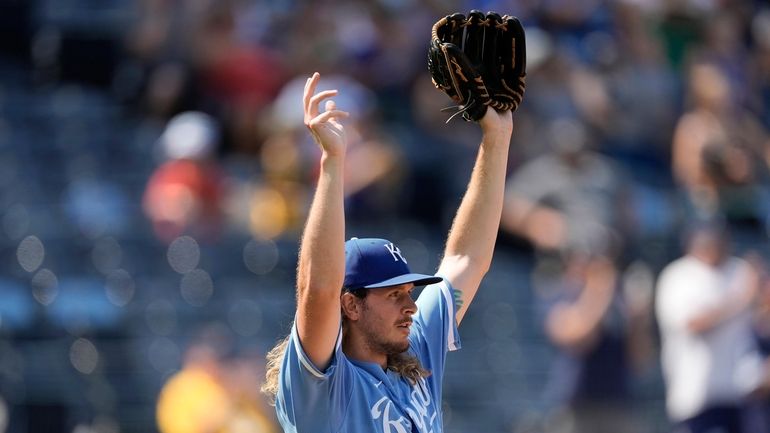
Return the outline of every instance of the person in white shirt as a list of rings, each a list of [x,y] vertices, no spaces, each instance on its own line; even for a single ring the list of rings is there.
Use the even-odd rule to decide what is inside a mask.
[[[749,308],[757,289],[757,274],[748,262],[730,254],[729,237],[725,227],[710,223],[696,225],[689,238],[685,255],[666,266],[661,273],[657,286],[656,313],[662,340],[662,365],[666,391],[667,412],[677,431],[696,433],[715,431],[733,433],[742,433],[741,418],[745,398],[758,386],[761,376],[761,361],[752,335]]]

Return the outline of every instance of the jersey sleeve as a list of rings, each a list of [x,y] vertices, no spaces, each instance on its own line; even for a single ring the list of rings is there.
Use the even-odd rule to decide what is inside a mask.
[[[455,315],[456,311],[453,294],[454,290],[446,279],[442,282],[426,286],[416,301],[418,309],[413,318],[413,331],[410,335],[411,344],[423,366],[428,369],[439,378],[443,376],[446,352],[460,349],[461,345]]]
[[[296,431],[311,431],[321,425],[327,425],[334,432],[344,419],[352,390],[351,368],[341,349],[341,331],[338,336],[333,356],[330,365],[323,371],[314,365],[302,347],[295,323],[292,328],[279,375],[280,385],[276,400],[276,410],[282,424],[295,426]]]

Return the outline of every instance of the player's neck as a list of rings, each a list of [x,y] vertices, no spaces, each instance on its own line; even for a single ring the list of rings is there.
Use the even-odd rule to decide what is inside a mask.
[[[343,332],[342,347],[344,354],[350,359],[361,362],[368,362],[378,364],[385,370],[387,367],[387,354],[373,350],[362,335],[352,330],[348,329],[347,332]]]

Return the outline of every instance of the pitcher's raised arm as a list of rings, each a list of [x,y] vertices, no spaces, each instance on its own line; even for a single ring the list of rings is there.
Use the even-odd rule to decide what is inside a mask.
[[[340,295],[345,273],[344,239],[345,227],[343,178],[346,147],[345,132],[340,120],[347,117],[348,113],[338,110],[333,101],[327,99],[337,94],[337,90],[315,91],[321,75],[316,73],[306,81],[303,97],[304,121],[322,151],[319,178],[307,221],[302,236],[297,274],[297,304],[296,325],[300,342],[305,352],[316,367],[322,370],[327,367],[333,352],[340,325]],[[318,108],[325,99],[325,111]]]

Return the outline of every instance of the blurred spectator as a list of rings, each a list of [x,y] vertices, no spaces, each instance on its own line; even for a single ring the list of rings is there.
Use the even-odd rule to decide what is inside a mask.
[[[190,345],[185,353],[182,369],[169,378],[162,388],[157,404],[157,420],[160,433],[278,433],[278,429],[271,411],[267,410],[259,391],[259,378],[264,372],[257,368],[260,364],[260,357],[255,356],[241,359],[227,355],[228,346],[221,341],[221,336],[205,335]]]
[[[770,271],[765,258],[757,251],[752,250],[745,255],[745,259],[749,262],[758,275],[758,290],[752,312],[752,321],[754,333],[760,354],[763,360],[763,376],[761,384],[753,394],[748,403],[748,413],[746,417],[746,430],[755,433],[770,433]]]
[[[640,13],[641,5],[635,5],[627,1],[616,2],[611,9],[615,26],[615,34],[603,33],[592,37],[591,44],[597,47],[596,60],[592,70],[601,76],[607,84],[611,107],[601,114],[606,116],[600,124],[603,144],[602,149],[609,155],[619,158],[633,173],[648,174],[652,179],[660,181],[667,178],[666,174],[669,169],[670,138],[678,112],[679,100],[678,78],[667,61],[661,39],[649,29],[648,17]]]
[[[145,213],[151,222],[156,236],[162,241],[169,243],[184,233],[200,236],[203,240],[213,240],[219,235],[221,219],[221,202],[225,193],[225,177],[214,158],[214,154],[220,141],[220,133],[216,121],[209,115],[199,112],[185,112],[174,117],[168,124],[159,141],[166,159],[152,174],[147,184],[143,199],[143,206]]]
[[[763,229],[767,213],[764,182],[767,177],[768,146],[770,142],[767,133],[756,118],[749,112],[736,104],[728,79],[717,66],[707,63],[695,63],[689,70],[688,76],[690,107],[679,119],[673,138],[672,149],[672,162],[674,176],[685,194],[693,216],[704,218],[723,215],[736,227],[757,230]]]
[[[689,54],[694,62],[708,64],[718,68],[720,72],[728,83],[730,101],[737,106],[744,107],[748,96],[749,54],[749,50],[744,38],[747,34],[752,12],[737,1],[733,7],[725,8],[718,13],[713,13],[704,17],[700,44],[694,47]]]
[[[685,255],[666,266],[660,275],[657,287],[656,312],[662,339],[662,364],[666,389],[666,404],[669,417],[676,427],[691,433],[722,431],[732,433],[749,432],[742,425],[746,397],[759,386],[761,378],[761,361],[752,335],[749,308],[757,292],[757,274],[747,261],[730,254],[729,236],[724,226],[714,223],[696,224],[688,241]]]
[[[618,246],[619,242],[631,233],[632,219],[627,207],[629,184],[612,161],[591,149],[592,139],[587,129],[576,120],[562,119],[549,124],[547,132],[553,151],[525,163],[508,181],[501,225],[503,229],[526,239],[539,249],[549,251],[568,249],[599,251]]]
[[[576,65],[564,47],[554,43],[553,38],[549,35],[540,38],[543,52],[536,72],[527,77],[527,103],[521,107],[529,110],[539,119],[546,124],[550,124],[559,119],[581,119],[582,111],[574,95],[576,77]],[[589,73],[583,73],[582,77],[591,82],[592,91],[582,93],[590,96],[591,103],[601,106],[607,102],[605,90]],[[533,148],[529,156],[539,155],[550,148],[549,137],[541,133],[533,136],[538,142]],[[589,117],[596,119],[596,115],[589,113]]]
[[[651,322],[652,287],[635,287],[621,290],[621,282],[616,266],[609,257],[574,250],[566,254],[562,273],[538,289],[544,312],[544,325],[547,336],[557,350],[546,387],[546,399],[554,409],[546,419],[546,431],[557,433],[614,433],[647,431],[643,419],[635,410],[632,387],[635,374],[648,371],[654,359]]]
[[[231,146],[228,150],[247,155],[256,155],[266,134],[261,128],[261,118],[267,115],[270,106],[288,77],[282,58],[264,45],[239,39],[238,31],[241,3],[233,0],[211,0],[203,2],[199,26],[191,32],[193,46],[191,56],[200,80],[200,87],[204,97],[213,102],[223,114]]]
[[[144,109],[161,118],[167,118],[175,112],[196,109],[221,113],[223,135],[229,138],[221,143],[227,150],[243,154],[256,154],[264,137],[260,120],[288,77],[283,57],[258,40],[247,39],[239,32],[252,17],[249,4],[232,0],[186,0],[175,2],[144,0],[139,20],[125,44],[145,71],[143,96]]]
[[[194,108],[200,96],[197,91],[195,73],[190,56],[190,29],[195,28],[199,13],[198,8],[191,7],[191,1],[168,2],[161,0],[142,0],[137,9],[137,18],[133,26],[127,33],[125,43],[128,58],[123,67],[122,85],[125,98],[136,98],[142,113],[160,119],[169,119],[173,114]]]

